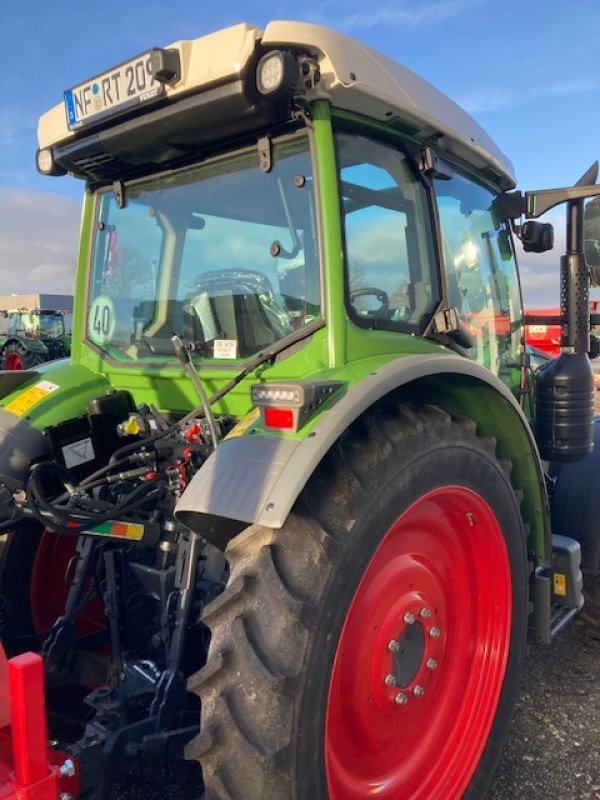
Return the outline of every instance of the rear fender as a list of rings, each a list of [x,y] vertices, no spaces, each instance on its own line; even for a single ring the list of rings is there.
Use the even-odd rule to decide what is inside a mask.
[[[451,355],[433,354],[403,357],[390,362],[353,384],[332,408],[325,412],[306,438],[300,441],[276,437],[247,436],[224,441],[199,470],[177,504],[175,514],[182,523],[201,534],[218,546],[225,546],[228,535],[220,525],[219,520],[261,525],[277,529],[283,526],[297,498],[321,460],[346,428],[366,411],[390,395],[397,396],[398,400],[437,405],[450,413],[467,416],[475,420],[481,433],[496,437],[498,455],[513,462],[512,482],[525,494],[521,512],[530,528],[530,548],[536,552],[539,563],[545,564],[551,553],[547,498],[539,454],[527,419],[511,392],[498,378],[472,361]]]
[[[27,421],[16,415],[0,408],[0,475],[4,475],[21,481],[25,480],[33,460],[46,457],[50,455],[49,443],[42,433],[30,425]]]
[[[39,377],[39,372],[31,370],[22,370],[18,371],[10,370],[0,370],[0,400],[17,390],[21,386]]]

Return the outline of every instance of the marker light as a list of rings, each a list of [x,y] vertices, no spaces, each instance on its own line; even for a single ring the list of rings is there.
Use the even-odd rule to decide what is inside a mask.
[[[329,381],[315,382],[302,381],[292,384],[266,383],[256,384],[251,387],[251,398],[253,405],[260,408],[263,427],[268,430],[290,433],[296,432],[316,411],[323,403],[344,385],[341,381]]]
[[[271,51],[261,58],[257,66],[257,88],[261,94],[272,96],[285,93],[290,93],[296,87],[298,80],[298,65],[292,53],[281,51]]]
[[[55,162],[52,151],[49,147],[36,151],[36,165],[39,172],[44,175],[48,175],[57,176],[66,174],[66,171]]]

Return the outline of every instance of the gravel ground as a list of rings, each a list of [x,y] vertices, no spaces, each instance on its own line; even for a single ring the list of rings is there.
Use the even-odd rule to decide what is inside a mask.
[[[583,623],[577,622],[561,634],[549,647],[533,646],[526,660],[522,679],[521,694],[508,741],[489,800],[600,800],[600,640],[591,637]],[[198,784],[199,777],[193,764],[156,764],[150,769],[139,769],[128,774],[111,792],[111,800],[201,800]]]
[[[600,640],[591,637],[584,623],[578,621],[560,635],[549,647],[539,646],[532,647],[523,672],[521,694],[505,751],[489,800],[595,800],[600,797]]]

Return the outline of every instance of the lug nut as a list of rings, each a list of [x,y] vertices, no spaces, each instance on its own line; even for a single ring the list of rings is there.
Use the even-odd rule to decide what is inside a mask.
[[[408,699],[407,695],[401,692],[397,694],[396,695],[394,699],[396,704],[401,705],[405,705],[408,703]]]
[[[422,686],[418,685],[416,685],[413,690],[413,693],[415,697],[420,697],[424,695],[425,694],[425,690]]]
[[[420,614],[421,618],[425,619],[429,619],[431,616],[431,610],[425,607],[421,609]]]
[[[433,638],[439,638],[441,634],[441,633],[440,629],[436,627],[432,627],[429,632],[429,635]]]
[[[429,658],[426,663],[426,667],[431,670],[435,670],[438,666],[438,664],[437,660],[433,658]]]
[[[392,686],[390,687],[396,686],[397,680],[396,682],[396,678],[391,674],[389,674],[385,676],[384,682],[386,686]]]
[[[407,612],[404,616],[404,622],[409,625],[411,625],[415,623],[416,619],[413,613]]]
[[[388,644],[387,646],[389,651],[393,653],[397,653],[400,648],[399,642],[395,640],[391,640]]]
[[[75,765],[72,759],[66,759],[59,769],[59,774],[60,772],[61,777],[73,777],[75,774]]]

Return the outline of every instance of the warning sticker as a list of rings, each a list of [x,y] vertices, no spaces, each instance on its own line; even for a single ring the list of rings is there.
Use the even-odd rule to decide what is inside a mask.
[[[89,437],[66,445],[62,447],[62,451],[65,465],[68,469],[81,465],[95,459],[95,453],[92,441]]]
[[[144,525],[135,523],[116,521],[105,521],[99,525],[86,531],[89,534],[125,539],[136,541],[141,541],[145,530]]]
[[[213,357],[216,359],[237,359],[237,350],[238,344],[237,340],[225,339],[214,339],[214,346]]]
[[[567,593],[566,575],[559,573],[554,573],[553,579],[554,589],[554,594],[556,595],[565,597]]]
[[[260,415],[259,409],[255,408],[247,415],[235,425],[233,429],[228,433],[225,439],[230,439],[243,436],[247,429],[257,421]]]
[[[60,388],[59,386],[46,380],[42,380],[35,385],[25,390],[7,405],[5,409],[19,416],[23,416],[36,404],[53,392]]]

